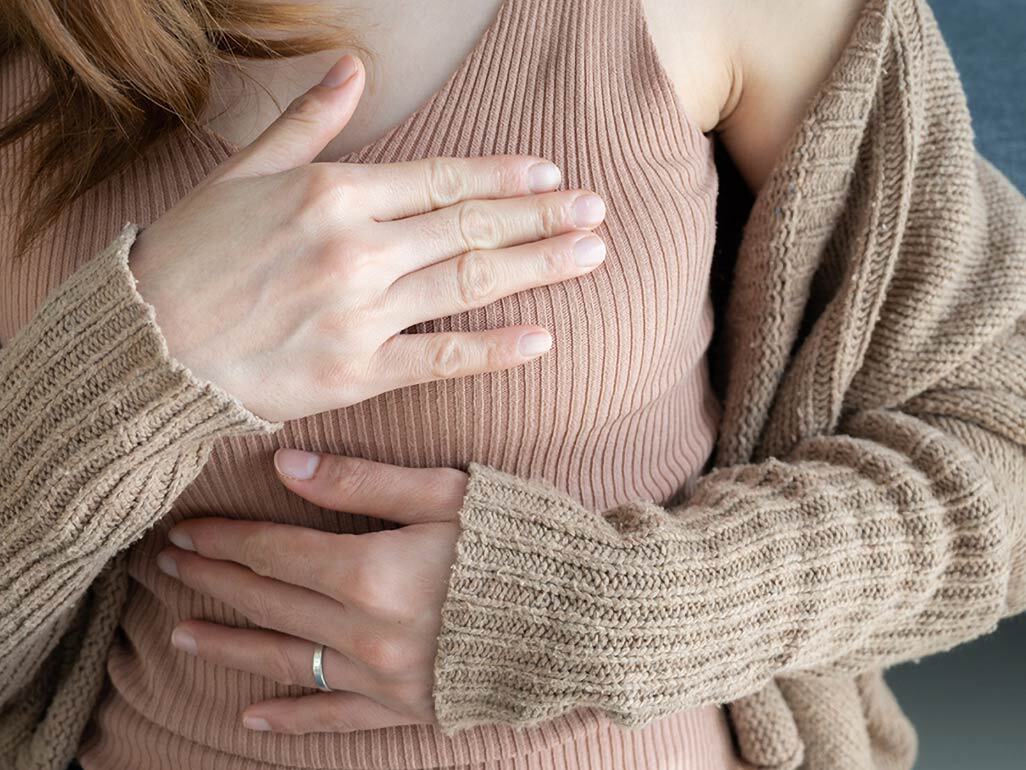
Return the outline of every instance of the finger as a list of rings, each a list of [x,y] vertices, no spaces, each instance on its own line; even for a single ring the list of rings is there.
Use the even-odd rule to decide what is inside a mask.
[[[178,548],[196,553],[207,559],[240,564],[257,575],[312,590],[339,601],[350,574],[349,566],[357,560],[361,546],[356,541],[356,535],[330,533],[310,528],[274,523],[207,517],[186,520],[175,525],[168,534],[169,540]]]
[[[354,164],[363,174],[361,189],[379,221],[392,220],[424,213],[475,198],[488,199],[514,197],[556,190],[561,182],[561,171],[553,163],[537,156],[495,155],[469,158],[441,157],[384,164],[366,165]]]
[[[217,665],[262,676],[285,685],[316,688],[312,666],[314,644],[308,640],[274,631],[259,629],[241,629],[198,620],[189,620],[178,624],[172,632],[171,641],[176,648]],[[371,674],[335,649],[326,646],[322,661],[324,677],[331,689],[350,691],[373,696],[375,689]]]
[[[312,590],[258,575],[244,566],[228,561],[213,560],[170,546],[159,553],[156,561],[161,570],[190,588],[234,608],[257,626],[337,647],[340,640],[348,637],[345,608],[333,599]]]
[[[255,140],[226,163],[220,178],[262,175],[282,172],[311,162],[348,123],[360,100],[365,79],[364,69],[360,60],[351,55],[345,55],[331,68],[321,82],[293,101],[279,117]]]
[[[501,298],[529,289],[557,283],[584,275],[596,268],[605,258],[606,248],[602,239],[586,231],[577,231],[568,234],[508,248],[488,251],[471,251],[401,277],[388,291],[387,299],[397,314],[396,322],[402,327],[488,305]],[[508,357],[503,356],[502,361],[506,367],[521,362],[509,363]],[[504,367],[487,365],[480,372]]]
[[[551,334],[539,327],[509,327],[479,332],[453,332],[394,335],[379,350],[373,364],[376,379],[392,389],[433,381],[469,376],[519,366],[547,352],[552,346]]]
[[[601,198],[591,192],[575,190],[496,200],[471,200],[421,215],[378,225],[383,231],[383,242],[399,245],[395,257],[397,266],[404,272],[411,272],[466,252],[496,249],[535,241],[579,230],[589,230],[601,224],[605,216],[605,206]]]
[[[296,734],[323,732],[345,733],[360,730],[367,730],[416,724],[430,724],[435,722],[433,715],[426,715],[420,718],[406,716],[390,709],[363,695],[347,692],[316,693],[298,698],[287,698],[264,701],[247,708],[243,715],[243,724],[250,729]]]
[[[461,506],[467,483],[467,475],[461,471],[449,468],[411,468],[389,465],[359,458],[311,453],[293,449],[279,449],[275,454],[275,467],[283,484],[299,495],[321,507],[390,520],[402,524],[412,524],[427,521],[451,521]]]

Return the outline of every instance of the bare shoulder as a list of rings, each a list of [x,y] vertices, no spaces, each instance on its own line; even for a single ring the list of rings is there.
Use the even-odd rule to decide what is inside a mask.
[[[847,43],[865,0],[643,0],[653,40],[690,116],[706,131],[717,130],[731,155],[754,190],[761,187],[812,98],[834,66]]]

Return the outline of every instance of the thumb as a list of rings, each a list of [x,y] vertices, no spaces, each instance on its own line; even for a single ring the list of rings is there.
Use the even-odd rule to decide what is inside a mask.
[[[348,123],[360,100],[365,82],[365,72],[360,60],[348,53],[332,66],[321,81],[291,103],[281,115],[256,139],[233,157],[221,178],[268,175],[282,172],[311,162]]]
[[[467,473],[451,468],[412,468],[390,465],[359,458],[313,453],[292,449],[278,449],[273,458],[280,481],[293,492],[323,508],[384,519],[405,525],[432,522],[455,521],[462,504],[467,484]]]

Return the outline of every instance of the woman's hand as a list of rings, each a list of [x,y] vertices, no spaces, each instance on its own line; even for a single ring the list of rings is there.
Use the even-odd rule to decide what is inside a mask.
[[[311,163],[348,122],[360,99],[365,74],[358,60],[348,55],[249,146],[222,164],[181,201],[141,233],[131,252],[130,265],[143,298],[153,305],[171,354],[197,375],[222,387],[255,413],[270,420],[287,420],[346,406],[402,386],[517,366],[549,350],[552,337],[538,326],[520,326],[480,332],[411,335],[398,333],[414,324],[484,306],[506,295],[586,274],[604,259],[604,243],[586,230],[601,224],[605,211],[601,198],[584,191],[557,191],[561,176],[556,166],[538,157],[435,158],[394,164]]]
[[[246,709],[242,722],[252,729],[293,733],[336,732],[435,722],[432,697],[433,667],[444,602],[459,530],[457,519],[467,482],[466,473],[448,468],[410,469],[348,458],[279,449],[274,461],[281,480],[291,489],[321,507],[367,515],[404,524],[401,528],[359,535],[329,533],[301,527],[217,518],[190,519],[175,526],[168,534],[174,545],[158,554],[158,567],[193,589],[234,607],[260,629],[238,629],[198,620],[185,620],[174,629],[171,642],[178,648],[224,666],[271,678],[284,684],[314,687],[312,660],[316,643],[324,644],[324,677],[334,692],[261,702]]]

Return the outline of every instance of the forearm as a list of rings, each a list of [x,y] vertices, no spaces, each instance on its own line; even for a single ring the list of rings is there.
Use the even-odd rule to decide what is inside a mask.
[[[42,650],[56,643],[72,609],[107,561],[151,526],[198,473],[216,437],[232,434],[272,430],[275,426],[255,417],[228,395],[195,378],[170,358],[149,306],[137,294],[126,261],[136,230],[129,226],[110,247],[77,272],[49,298],[31,322],[0,352],[0,661],[1,703],[30,675],[18,650]]]
[[[678,709],[731,701],[755,691],[776,675],[812,670],[858,672],[939,651],[991,630],[1001,617],[1022,607],[1025,436],[1014,441],[968,419],[942,430],[934,416],[875,410],[849,417],[838,434],[803,441],[787,457],[716,471],[704,477],[687,503],[672,511],[641,502],[598,514],[586,511],[555,490],[475,466],[461,516],[463,532],[445,609],[436,672],[436,705],[441,723],[450,728],[483,721],[530,723],[581,705],[597,705],[623,724],[636,725]]]

